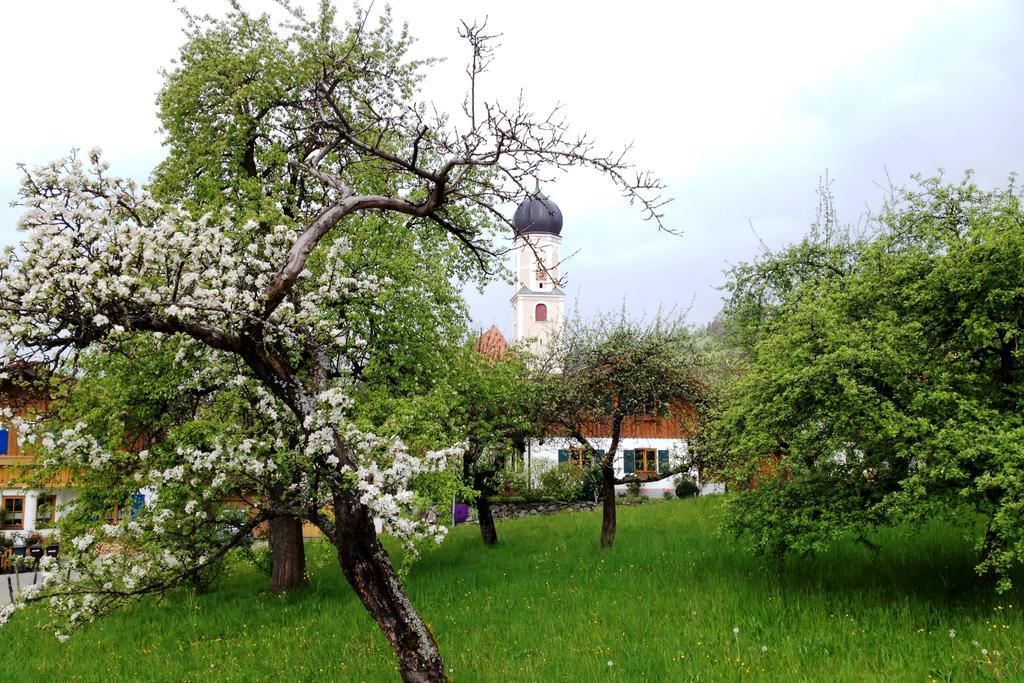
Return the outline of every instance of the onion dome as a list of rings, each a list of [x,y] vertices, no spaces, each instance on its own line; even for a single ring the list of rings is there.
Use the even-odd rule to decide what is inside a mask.
[[[562,213],[555,203],[537,191],[525,199],[518,207],[513,217],[513,224],[517,234],[542,234],[559,235],[561,231],[563,222]]]

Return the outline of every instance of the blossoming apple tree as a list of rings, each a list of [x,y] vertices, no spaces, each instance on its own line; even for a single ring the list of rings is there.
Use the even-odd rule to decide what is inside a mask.
[[[408,542],[441,538],[443,530],[412,515],[411,481],[443,467],[460,448],[414,453],[399,440],[358,429],[351,418],[353,379],[350,349],[365,343],[343,313],[352,302],[373,298],[379,282],[372,272],[353,277],[340,266],[349,247],[343,227],[359,217],[381,213],[403,219],[404,229],[456,243],[484,269],[500,251],[491,237],[508,223],[502,212],[543,174],[573,166],[595,167],[660,224],[659,181],[644,173],[632,174],[621,153],[599,154],[586,136],[573,136],[557,112],[539,118],[519,103],[511,107],[477,101],[476,84],[492,58],[491,41],[482,26],[463,26],[470,48],[469,95],[459,116],[443,115],[415,100],[424,64],[405,59],[406,35],[394,38],[386,16],[374,31],[361,13],[352,24],[336,25],[334,9],[325,3],[314,18],[295,11],[283,34],[262,32],[247,37],[284,47],[280,74],[301,73],[301,79],[279,78],[251,120],[255,135],[312,201],[295,221],[240,221],[236,212],[153,196],[147,189],[111,175],[98,150],[26,171],[22,192],[24,242],[0,257],[0,341],[8,362],[25,359],[74,369],[79,355],[142,338],[180,340],[184,353],[202,354],[210,364],[207,382],[246,388],[269,423],[287,412],[295,429],[289,436],[224,424],[219,433],[175,449],[173,466],[139,467],[138,486],[154,490],[156,501],[130,520],[103,526],[72,539],[71,575],[50,571],[28,600],[46,599],[65,620],[59,634],[136,596],[163,590],[203,570],[246,538],[265,515],[233,515],[208,502],[228,497],[244,479],[256,490],[276,489],[295,515],[315,523],[335,546],[342,571],[393,647],[404,680],[444,680],[444,669],[435,639],[412,605],[378,537],[374,522]],[[107,468],[119,458],[83,424],[38,437],[53,466]],[[209,20],[208,32],[268,22],[236,10],[227,20]],[[224,102],[206,102],[211,109],[251,106],[242,93]],[[279,178],[258,173],[244,183],[277,182]],[[151,454],[144,448],[130,456],[144,462]]]

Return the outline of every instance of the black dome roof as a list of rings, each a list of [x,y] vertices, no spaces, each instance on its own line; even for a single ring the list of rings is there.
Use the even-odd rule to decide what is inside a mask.
[[[513,217],[513,224],[518,234],[544,234],[559,235],[562,228],[563,220],[561,211],[555,203],[539,192],[527,197],[518,207]]]

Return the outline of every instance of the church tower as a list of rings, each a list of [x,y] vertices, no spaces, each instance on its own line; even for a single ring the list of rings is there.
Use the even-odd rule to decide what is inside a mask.
[[[557,205],[538,191],[523,201],[514,214],[513,222],[516,232],[514,251],[516,262],[516,291],[511,300],[513,317],[512,341],[531,340],[530,349],[542,354],[550,340],[561,334],[565,313],[565,293],[558,287],[559,279],[562,215]]]

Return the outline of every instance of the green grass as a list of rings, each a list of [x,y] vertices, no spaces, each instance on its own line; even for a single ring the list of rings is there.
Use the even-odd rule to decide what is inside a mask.
[[[618,543],[612,552],[597,549],[598,512],[571,513],[499,522],[500,546],[482,548],[476,527],[458,527],[444,544],[414,565],[407,582],[412,597],[437,636],[454,680],[462,681],[738,681],[742,680],[833,681],[1024,680],[1024,590],[1001,596],[973,582],[973,551],[953,530],[938,525],[906,536],[892,531],[875,538],[883,547],[878,555],[851,543],[823,556],[789,561],[782,569],[754,557],[715,532],[722,498],[652,503],[620,510]],[[0,634],[0,659],[17,680],[104,681],[119,680],[228,681],[372,681],[397,679],[390,649],[344,582],[326,544],[310,545],[311,587],[285,599],[262,594],[267,579],[245,565],[236,566],[212,592],[198,597],[183,591],[160,602],[148,601],[86,628],[62,646],[38,628],[39,612],[20,612]]]

